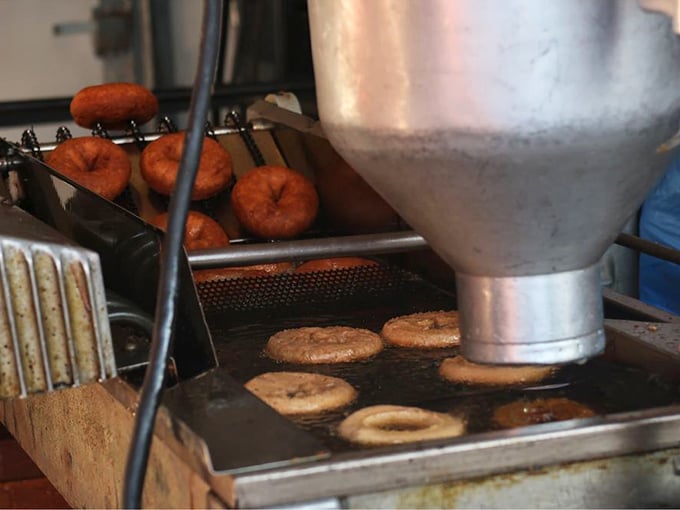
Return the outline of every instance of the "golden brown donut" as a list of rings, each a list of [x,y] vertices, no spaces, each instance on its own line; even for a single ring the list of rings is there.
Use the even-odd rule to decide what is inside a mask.
[[[200,283],[243,278],[248,278],[270,276],[290,272],[293,268],[293,264],[289,262],[283,262],[279,263],[262,264],[250,266],[222,268],[209,270],[194,271],[194,277],[195,281]]]
[[[234,214],[242,226],[257,237],[268,239],[282,239],[295,237],[309,228],[316,216],[318,208],[318,197],[313,184],[301,174],[288,168],[276,166],[262,166],[251,170],[238,180],[232,191],[231,199]]]
[[[286,330],[277,333],[270,338],[264,352],[270,357],[276,360],[290,363],[303,364],[317,364],[350,362],[362,360],[369,358],[382,350],[382,341],[378,335],[368,330],[348,327],[334,326],[336,327],[309,327]]]
[[[460,334],[458,316],[456,311],[437,311],[431,312],[419,313],[393,318],[382,327],[381,336],[390,344],[403,347],[416,348],[441,348],[452,347],[460,344]]]
[[[158,113],[158,102],[153,93],[143,86],[133,83],[110,83],[83,88],[75,95],[70,105],[70,112],[77,124],[82,127],[93,128],[99,121],[106,129],[123,129],[127,127],[127,122],[132,120],[141,125],[153,118]]]
[[[183,147],[186,133],[171,133],[163,136],[148,145],[141,154],[140,163],[140,168],[142,176],[149,186],[157,193],[168,196],[172,194],[175,187]],[[226,189],[229,185],[232,174],[232,164],[230,155],[219,143],[209,138],[205,138],[202,149],[197,176],[192,194],[192,200],[201,200],[209,198]]]
[[[444,413],[440,413],[415,407],[411,407],[388,405],[377,405],[364,408],[348,416],[339,426],[338,431],[341,436],[351,442],[367,446],[373,446],[395,444],[454,437],[462,435],[465,431],[465,422],[460,418]]]
[[[187,251],[192,251],[229,246],[229,239],[219,223],[206,215],[195,211],[189,211],[185,227],[184,245]],[[163,213],[151,219],[150,223],[164,231],[167,227],[169,213]]]
[[[67,140],[57,146],[46,158],[46,163],[60,173],[86,188],[109,200],[113,200],[124,191],[130,179],[131,173],[131,167],[129,159],[125,151],[108,139],[92,137],[84,137]]]
[[[461,356],[444,359],[439,368],[439,375],[450,382],[484,385],[507,385],[532,383],[540,381],[551,375],[555,371],[555,367],[549,366],[495,366],[475,364],[466,360]]]
[[[318,374],[301,372],[269,372],[257,376],[246,383],[245,388],[283,415],[295,415],[319,413],[344,407],[356,398],[357,392],[352,386],[342,379]]]
[[[184,246],[189,251],[226,247],[230,246],[229,239],[220,224],[204,214],[191,210],[188,215],[185,230]],[[235,267],[195,270],[193,273],[195,281],[199,283],[229,279],[248,277],[264,276],[282,273],[292,270],[292,263],[288,262],[265,264],[242,267]],[[151,219],[150,223],[162,230],[167,229],[168,213],[163,213]]]
[[[338,258],[331,258],[312,260],[305,262],[296,268],[295,273],[305,273],[321,271],[342,269],[363,266],[371,266],[380,265],[376,261],[369,259],[357,257],[340,257]]]
[[[501,406],[495,410],[493,417],[494,422],[499,426],[505,428],[511,428],[543,423],[573,419],[591,417],[595,415],[594,411],[587,406],[566,398],[541,398],[533,400],[520,400]]]

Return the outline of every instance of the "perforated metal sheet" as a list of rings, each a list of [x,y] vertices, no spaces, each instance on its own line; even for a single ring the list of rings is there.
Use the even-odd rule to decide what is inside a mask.
[[[198,285],[199,296],[206,313],[217,311],[243,311],[295,306],[316,303],[330,303],[353,297],[382,294],[399,291],[407,283],[418,278],[413,274],[392,266],[381,265],[377,266],[367,266],[309,273],[296,273],[205,282]]]

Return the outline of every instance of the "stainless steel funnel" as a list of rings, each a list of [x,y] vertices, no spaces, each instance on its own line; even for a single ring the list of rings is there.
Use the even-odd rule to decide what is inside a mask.
[[[680,47],[666,17],[642,11],[634,1],[600,0],[309,0],[309,10],[319,110],[324,129],[333,145],[431,245],[456,270],[464,355],[475,361],[497,363],[557,363],[584,359],[600,353],[604,345],[598,260],[663,171],[666,160],[655,149],[676,131],[680,98]]]

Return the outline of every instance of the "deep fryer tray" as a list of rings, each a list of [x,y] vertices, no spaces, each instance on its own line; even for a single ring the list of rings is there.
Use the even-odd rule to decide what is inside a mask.
[[[340,421],[352,411],[373,404],[413,405],[464,416],[468,424],[468,434],[496,429],[491,418],[494,409],[513,400],[564,396],[588,405],[598,414],[616,413],[669,405],[680,401],[677,388],[643,371],[618,364],[601,357],[581,366],[564,366],[552,376],[537,384],[502,388],[449,383],[440,378],[436,369],[443,358],[457,354],[458,348],[436,349],[407,349],[388,346],[371,360],[355,363],[303,365],[275,362],[262,353],[269,337],[280,330],[306,326],[347,326],[364,328],[378,332],[386,321],[396,316],[425,311],[455,309],[455,295],[438,288],[414,274],[392,266],[381,265],[322,272],[220,281],[198,286],[220,366],[240,383],[267,371],[309,371],[343,378],[358,389],[359,397],[353,404],[340,411],[304,418],[290,418],[296,424],[315,435],[334,453],[358,449],[335,435]]]

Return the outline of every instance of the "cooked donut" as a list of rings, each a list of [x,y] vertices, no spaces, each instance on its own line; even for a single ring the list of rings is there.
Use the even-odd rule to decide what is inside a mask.
[[[261,166],[250,171],[238,180],[232,191],[231,200],[234,213],[237,219],[243,227],[257,237],[268,239],[282,239],[295,237],[306,230],[315,219],[319,205],[316,191],[313,184],[301,174],[288,168],[275,166]]]
[[[204,214],[194,211],[189,211],[185,228],[184,246],[189,251],[225,247],[229,246],[229,239],[220,224]],[[292,269],[292,263],[282,262],[283,263],[266,264],[242,267],[236,267],[196,270],[193,274],[195,281],[200,283],[219,280],[245,277],[264,276],[286,272]],[[162,230],[167,229],[168,213],[163,213],[151,219],[150,223]]]
[[[293,264],[289,262],[282,262],[280,263],[262,264],[258,265],[239,267],[234,267],[195,271],[194,276],[195,281],[199,283],[233,279],[269,276],[290,272],[293,268]]]
[[[133,83],[110,83],[83,88],[75,95],[70,105],[70,112],[77,124],[82,127],[93,128],[99,121],[106,129],[125,129],[128,121],[132,120],[139,124],[145,123],[154,117],[158,111],[158,102],[153,93],[143,86]]]
[[[485,385],[506,385],[532,383],[540,381],[551,375],[556,369],[551,366],[498,366],[480,365],[467,361],[461,356],[444,359],[439,368],[439,374],[445,379],[452,382]]]
[[[308,327],[286,330],[277,333],[270,338],[265,349],[267,355],[276,360],[290,363],[307,364],[341,363],[361,360],[371,357],[382,350],[382,341],[378,335],[368,330],[348,327],[337,326],[333,327]]]
[[[541,398],[530,401],[520,400],[502,406],[496,409],[493,416],[494,422],[499,426],[505,428],[511,428],[543,423],[573,419],[591,417],[595,415],[594,411],[587,406],[566,398]]]
[[[185,248],[189,251],[208,249],[229,246],[229,238],[222,228],[220,224],[204,214],[194,211],[189,211],[186,222],[185,230],[184,243]],[[150,219],[150,223],[162,230],[166,230],[169,216],[167,212]]]
[[[339,426],[338,431],[342,437],[353,443],[369,446],[396,444],[461,436],[465,431],[465,425],[462,419],[448,414],[435,412],[415,407],[411,407],[388,405],[377,405],[364,408],[348,416]]]
[[[295,372],[272,372],[259,375],[246,383],[245,388],[283,415],[294,415],[319,413],[340,408],[348,404],[356,398],[357,392],[352,386],[342,379],[313,373]]]
[[[107,139],[92,137],[81,137],[67,140],[57,146],[46,158],[46,163],[60,173],[86,188],[109,200],[113,200],[124,191],[128,184],[131,174],[131,165],[127,155],[123,149]]]
[[[140,168],[142,176],[151,189],[162,195],[171,195],[174,191],[186,133],[171,133],[163,136],[151,143],[143,150],[140,160]],[[198,171],[192,193],[191,200],[201,200],[209,198],[226,189],[229,185],[232,174],[232,164],[230,155],[219,143],[209,138],[205,138],[203,144]]]
[[[417,313],[390,319],[382,328],[381,335],[388,343],[402,347],[417,348],[443,348],[455,346],[460,344],[460,333],[457,311],[436,311],[434,312]]]
[[[312,260],[306,262],[300,265],[295,271],[297,273],[305,273],[321,271],[342,269],[363,266],[374,266],[379,264],[376,261],[369,259],[357,257],[341,257],[337,258],[331,258]]]

